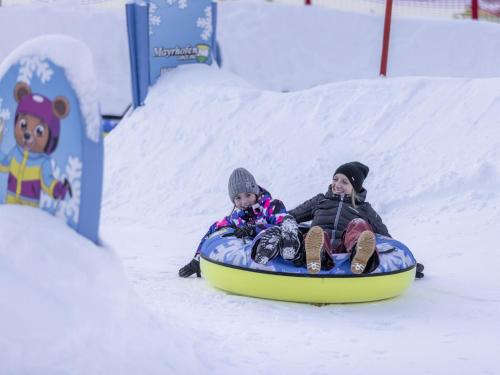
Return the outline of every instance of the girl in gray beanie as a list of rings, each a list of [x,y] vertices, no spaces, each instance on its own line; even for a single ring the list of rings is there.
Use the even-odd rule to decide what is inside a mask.
[[[232,172],[228,182],[228,191],[229,197],[234,206],[231,214],[212,224],[207,232],[203,237],[196,251],[194,258],[185,266],[179,270],[179,277],[188,277],[195,273],[199,277],[201,276],[199,264],[200,253],[203,244],[210,235],[223,228],[230,227],[235,230],[222,236],[234,236],[240,238],[255,238],[260,232],[265,231],[256,245],[254,259],[257,263],[265,264],[279,254],[286,260],[296,260],[299,255],[300,242],[298,238],[298,226],[294,219],[288,214],[284,205],[280,200],[273,199],[268,191],[258,185],[253,175],[244,168],[237,168]]]

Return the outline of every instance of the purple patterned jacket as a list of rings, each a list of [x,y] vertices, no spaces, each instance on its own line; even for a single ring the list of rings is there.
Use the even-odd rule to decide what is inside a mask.
[[[235,227],[240,228],[249,225],[255,225],[256,233],[257,234],[261,231],[273,226],[278,225],[282,222],[287,213],[285,206],[280,200],[273,200],[269,192],[263,188],[259,186],[260,193],[257,200],[257,203],[248,209],[236,209],[229,215],[211,225],[209,229],[202,239],[195,253],[195,257],[198,258],[203,244],[210,235],[224,227]]]

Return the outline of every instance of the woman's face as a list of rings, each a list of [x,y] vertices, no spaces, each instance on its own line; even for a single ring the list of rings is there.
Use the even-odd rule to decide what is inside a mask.
[[[234,203],[237,209],[245,209],[253,205],[257,202],[257,197],[255,194],[251,193],[239,193],[234,199]]]
[[[339,173],[333,176],[332,185],[332,192],[335,194],[342,194],[351,195],[353,190],[353,186],[352,185],[348,179],[344,174]]]

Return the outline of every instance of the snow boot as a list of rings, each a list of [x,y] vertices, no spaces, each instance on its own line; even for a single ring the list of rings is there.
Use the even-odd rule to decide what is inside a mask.
[[[280,226],[281,228],[281,239],[282,241],[281,246],[280,253],[283,259],[295,261],[299,256],[300,242],[298,234],[298,225],[294,218],[290,215],[286,215]]]
[[[324,242],[324,236],[323,229],[318,226],[313,226],[308,232],[305,239],[306,262],[308,273],[313,274],[317,274],[321,269],[321,253]]]
[[[281,229],[277,225],[266,230],[263,234],[257,247],[254,262],[264,265],[277,256],[279,252],[281,243]]]
[[[376,244],[375,236],[373,232],[366,230],[361,233],[358,239],[356,247],[356,252],[351,262],[351,272],[355,274],[360,274],[364,271],[369,260],[373,254],[375,250]]]

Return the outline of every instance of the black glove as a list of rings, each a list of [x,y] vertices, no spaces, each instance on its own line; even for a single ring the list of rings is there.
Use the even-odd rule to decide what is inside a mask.
[[[420,263],[417,263],[416,268],[416,273],[415,278],[420,279],[424,277],[424,272],[423,274],[424,269],[424,265]]]
[[[192,259],[189,263],[180,269],[178,273],[180,277],[186,278],[196,273],[197,277],[201,277],[201,272],[199,262],[200,261],[196,259]]]
[[[234,229],[234,232],[230,233],[223,234],[222,237],[227,237],[234,236],[238,238],[251,237],[255,237],[256,233],[255,232],[255,227],[250,225],[245,225],[247,226],[239,227]]]

